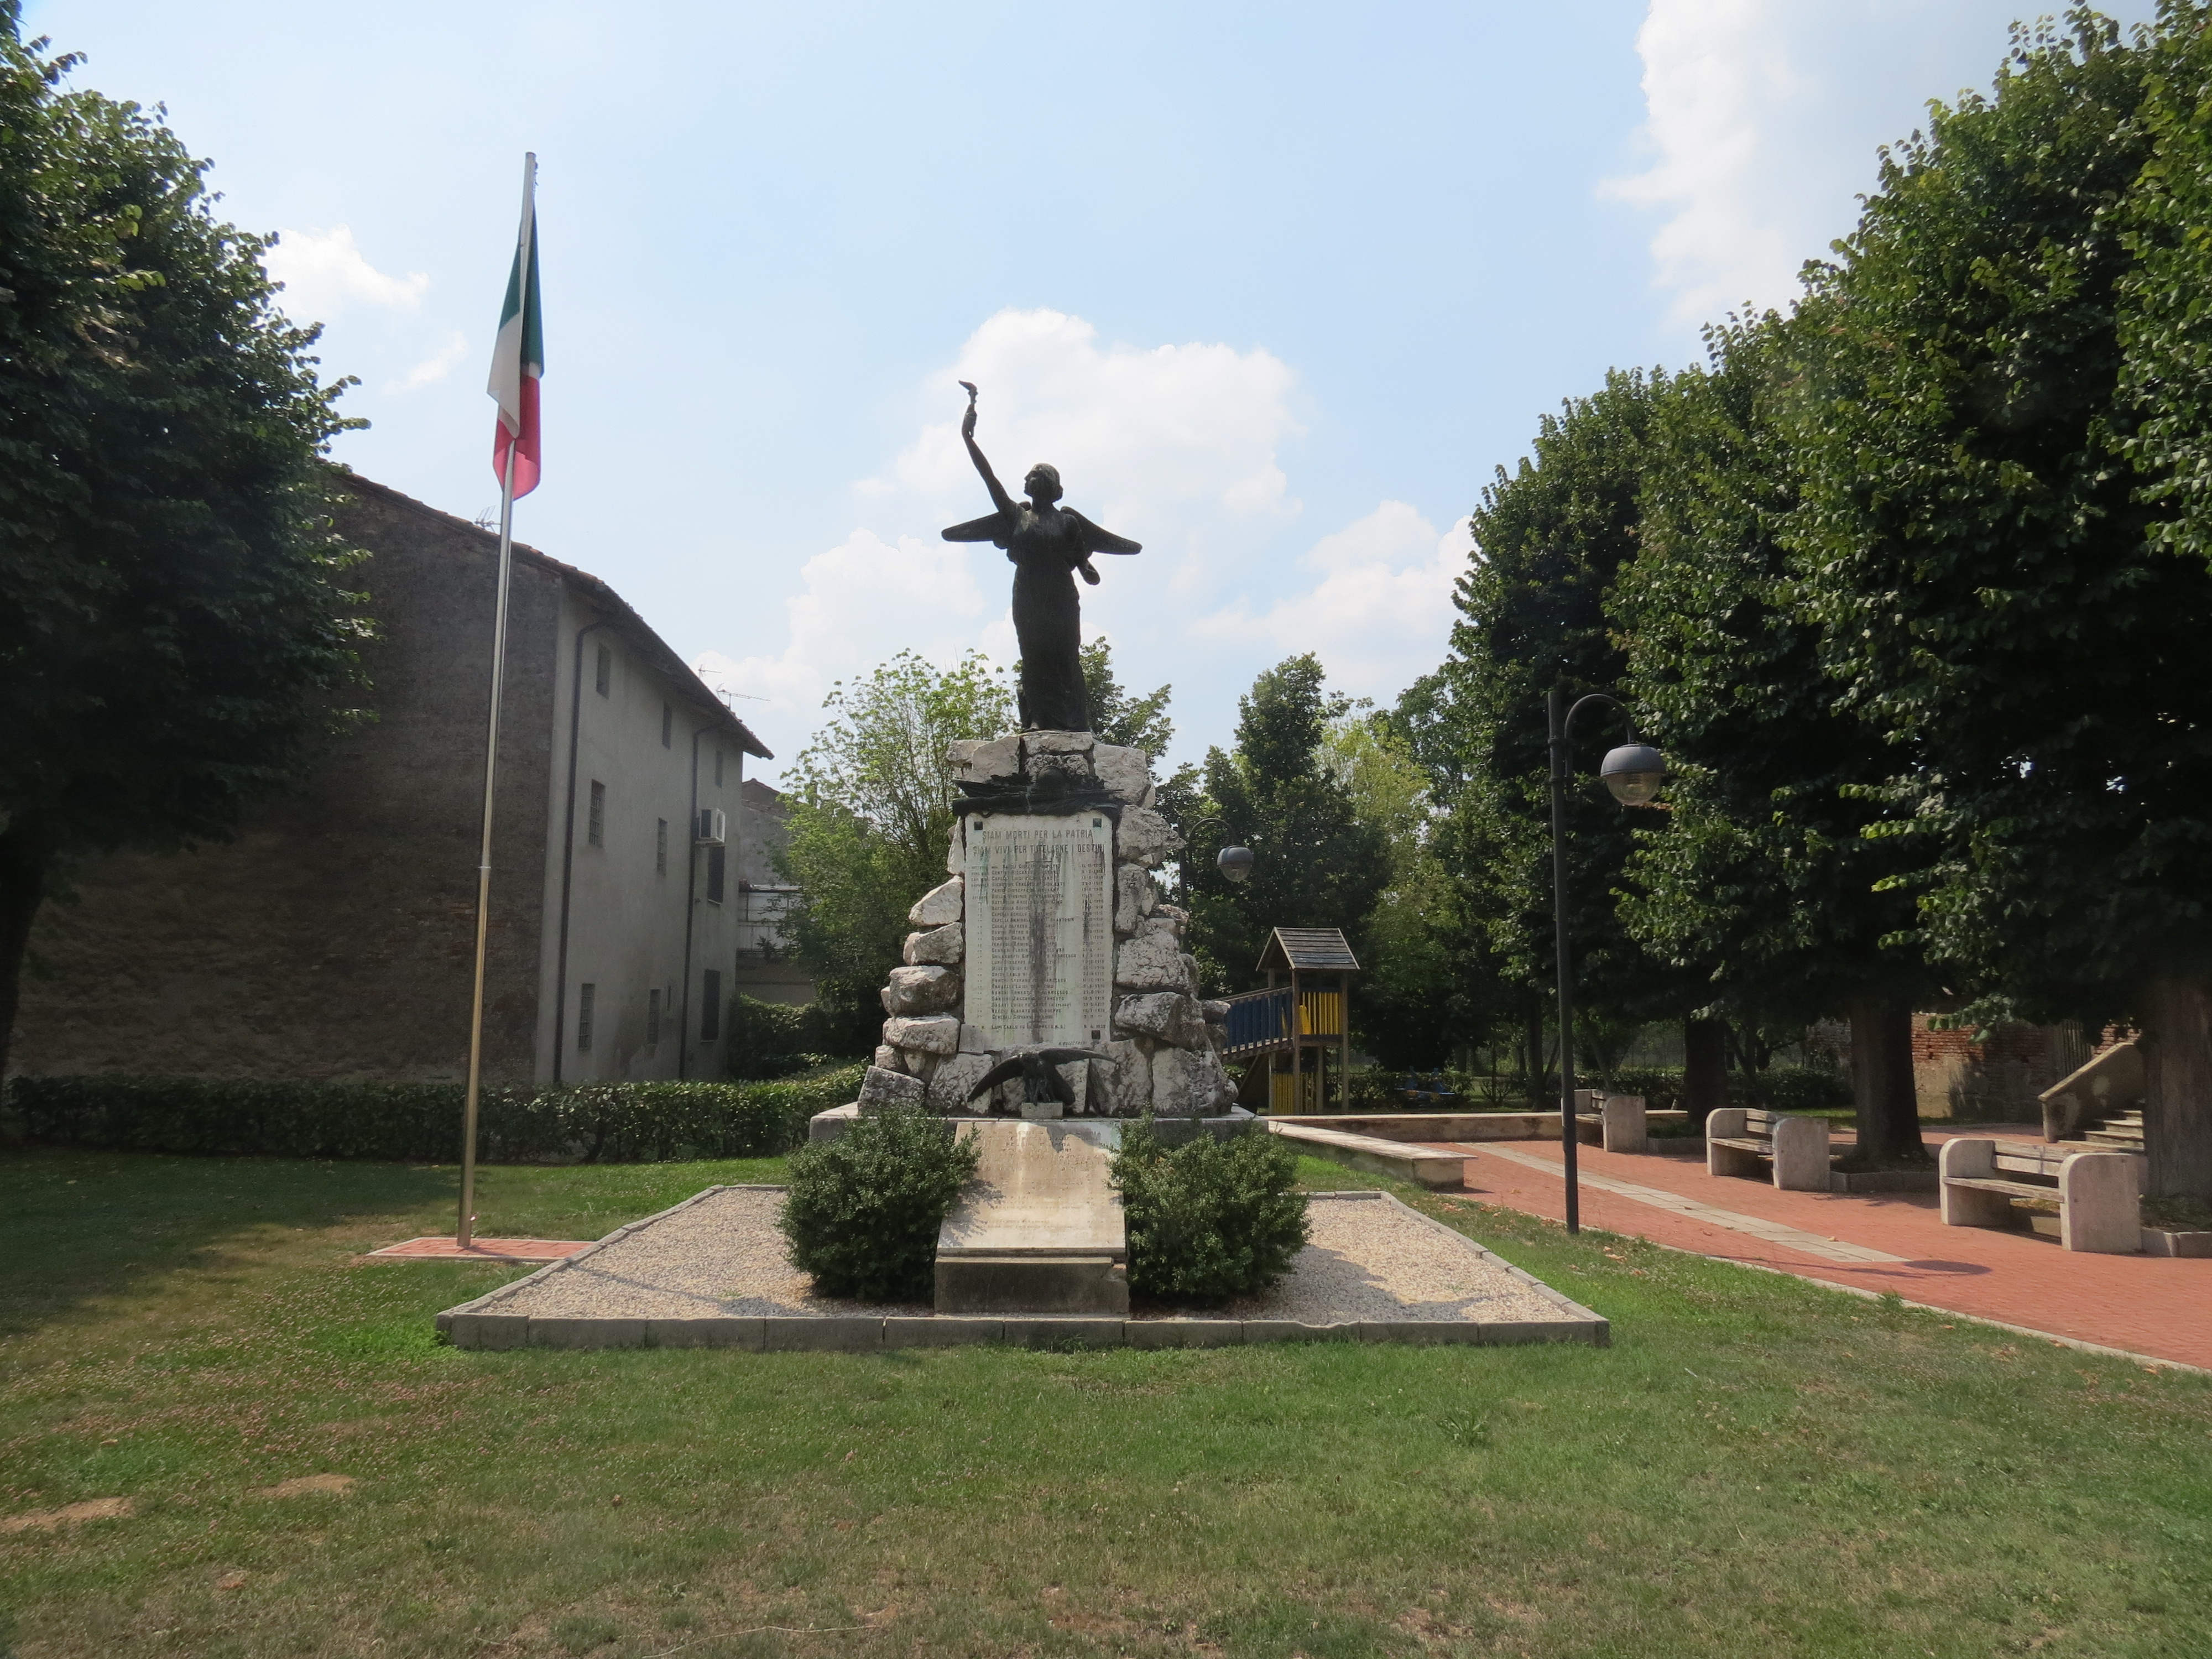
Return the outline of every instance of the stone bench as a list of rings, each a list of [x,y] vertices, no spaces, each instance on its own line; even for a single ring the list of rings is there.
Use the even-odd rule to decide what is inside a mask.
[[[1331,1160],[1353,1169],[1409,1182],[1432,1190],[1463,1190],[1467,1155],[1306,1124],[1267,1120],[1267,1130],[1295,1143],[1299,1151]]]
[[[2057,1200],[2061,1244],[2068,1250],[2130,1255],[2142,1249],[2140,1195],[2142,1160],[2131,1153],[2094,1152],[1980,1137],[1959,1137],[1944,1143],[1939,1162],[1942,1218],[1947,1225],[2004,1227],[2014,1224],[2017,1201]]]
[[[1605,1094],[1596,1091],[1578,1091],[1577,1119],[1580,1141],[1600,1146],[1607,1152],[1641,1153],[1650,1150],[1646,1102],[1644,1097]]]
[[[1705,1143],[1710,1175],[1759,1177],[1763,1164],[1771,1166],[1773,1186],[1786,1190],[1827,1192],[1832,1189],[1828,1121],[1825,1119],[1773,1113],[1759,1109],[1718,1108],[1707,1115]]]

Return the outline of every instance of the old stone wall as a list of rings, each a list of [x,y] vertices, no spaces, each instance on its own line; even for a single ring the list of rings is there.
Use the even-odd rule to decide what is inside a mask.
[[[355,481],[340,529],[372,556],[350,579],[368,590],[380,637],[363,653],[372,721],[326,742],[301,784],[251,809],[234,841],[176,855],[128,854],[88,861],[72,873],[77,900],[46,905],[34,932],[18,1027],[16,1058],[25,1073],[110,1072],[279,1078],[457,1079],[465,1066],[483,758],[496,565],[495,538],[366,481]],[[501,763],[486,1023],[488,1077],[526,1083],[533,1069],[561,567],[519,550],[514,573]]]
[[[1995,1027],[1978,1042],[1974,1028],[1930,1029],[1930,1015],[1913,1016],[1912,1051],[1916,1092],[1921,1115],[1929,1118],[2031,1121],[2039,1116],[2040,1092],[2088,1059],[2092,1048],[2071,1028],[2009,1023]]]
[[[966,814],[956,830],[948,860],[951,878],[914,905],[902,961],[882,994],[888,1018],[860,1099],[863,1111],[901,1102],[948,1114],[987,1112],[1024,1115],[1194,1116],[1225,1111],[1237,1097],[1218,1052],[1226,1004],[1199,1000],[1195,959],[1183,948],[1189,917],[1159,899],[1152,874],[1181,848],[1180,836],[1152,807],[1156,791],[1141,750],[1097,744],[1090,733],[1031,732],[993,741],[954,744],[955,773],[965,782],[1013,791],[1040,784],[1113,803],[1112,939],[1096,943],[1112,962],[1111,1028],[1090,1057],[1060,1062],[1055,1068],[1071,1103],[1030,1101],[1034,1089],[1017,1076],[976,1100],[969,1098],[990,1073],[1026,1050],[993,1046],[993,1035],[966,1018],[972,999],[963,976],[968,950]]]

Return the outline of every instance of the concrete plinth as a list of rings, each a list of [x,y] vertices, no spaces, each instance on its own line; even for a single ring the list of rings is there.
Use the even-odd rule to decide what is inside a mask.
[[[940,1255],[935,1263],[934,1305],[939,1314],[1097,1314],[1127,1316],[1130,1306],[1125,1266],[1105,1255]]]
[[[1126,1228],[1120,1197],[1110,1183],[1110,1165],[1120,1126],[1109,1122],[998,1121],[962,1121],[957,1133],[980,1149],[976,1177],[943,1224],[935,1255],[935,1306],[939,1314],[1074,1313],[1126,1315],[1128,1306]]]

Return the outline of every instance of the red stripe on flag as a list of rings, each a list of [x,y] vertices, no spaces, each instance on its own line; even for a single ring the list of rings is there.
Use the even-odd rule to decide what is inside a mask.
[[[534,489],[540,478],[539,377],[525,373],[520,388],[522,422],[520,435],[510,434],[503,416],[496,417],[494,459],[495,475],[504,479],[509,447],[514,448],[514,496],[518,499]]]

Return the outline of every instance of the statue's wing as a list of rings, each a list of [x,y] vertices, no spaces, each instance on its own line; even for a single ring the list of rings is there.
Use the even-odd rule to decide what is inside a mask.
[[[1062,508],[1062,513],[1077,525],[1082,545],[1086,553],[1102,553],[1119,555],[1133,555],[1141,551],[1141,544],[1114,534],[1098,526],[1072,509]]]
[[[995,512],[991,514],[946,528],[941,533],[944,539],[955,542],[974,542],[990,541],[1002,548],[1006,545],[1014,528],[1010,513]]]
[[[1018,1079],[1024,1074],[1021,1058],[1018,1056],[1004,1061],[987,1073],[972,1090],[967,1098],[971,1102],[1003,1084]]]

